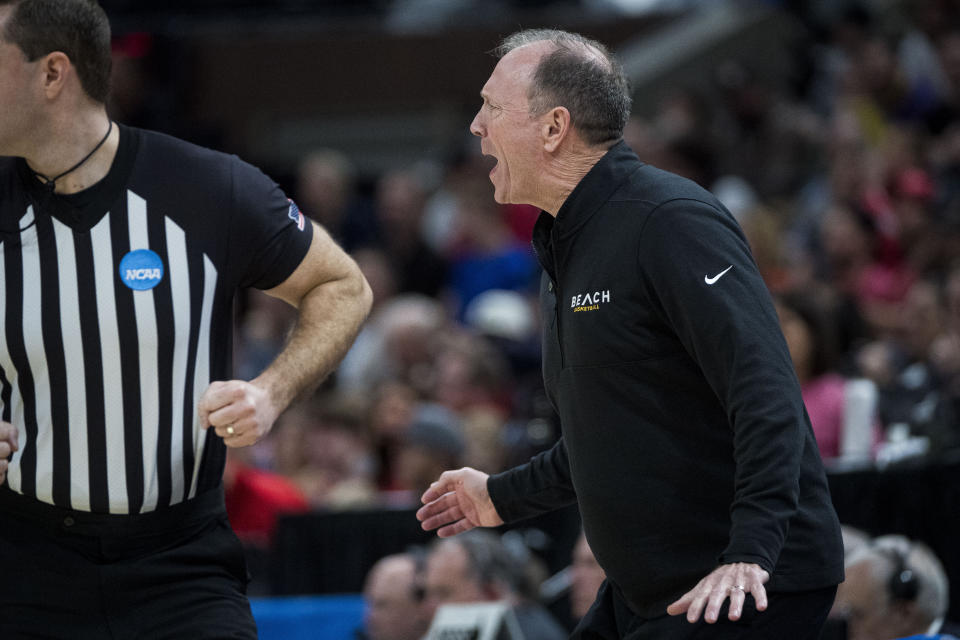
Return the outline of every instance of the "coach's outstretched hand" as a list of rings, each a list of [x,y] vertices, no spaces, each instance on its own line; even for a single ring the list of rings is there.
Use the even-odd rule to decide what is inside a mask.
[[[673,616],[685,613],[688,621],[694,623],[698,621],[702,613],[705,622],[713,624],[717,621],[721,607],[728,598],[730,602],[728,614],[729,621],[737,621],[741,616],[745,599],[748,593],[753,596],[757,611],[764,611],[767,607],[767,597],[764,585],[770,578],[769,573],[758,565],[750,563],[731,563],[720,566],[699,582],[695,587],[667,608],[668,614]]]
[[[416,515],[424,530],[438,529],[437,533],[439,537],[449,537],[476,527],[492,527],[502,525],[503,521],[497,512],[487,490],[488,474],[471,468],[466,467],[458,470],[444,472],[436,482],[432,483],[421,499],[425,506],[419,509]]]
[[[18,431],[12,424],[5,422],[0,422],[0,484],[4,483],[8,465],[8,458],[13,452],[18,450]]]

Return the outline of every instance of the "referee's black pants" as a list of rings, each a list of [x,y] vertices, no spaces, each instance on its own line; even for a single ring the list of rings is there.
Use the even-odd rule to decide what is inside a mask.
[[[245,593],[248,577],[241,545],[229,525],[224,507],[222,490],[214,490],[177,505],[149,513],[130,515],[101,515],[53,507],[0,487],[0,638],[5,640],[38,639],[100,640],[167,639],[256,639],[257,631]]]
[[[684,615],[676,616],[665,615],[647,619],[636,615],[630,610],[619,589],[606,580],[599,590],[597,599],[571,636],[571,640],[818,640],[836,594],[836,586],[810,591],[791,593],[768,593],[768,608],[761,613],[756,610],[752,596],[747,595],[740,620],[733,622],[727,619],[727,602],[721,609],[718,621],[710,625],[701,619],[696,623],[690,624]]]

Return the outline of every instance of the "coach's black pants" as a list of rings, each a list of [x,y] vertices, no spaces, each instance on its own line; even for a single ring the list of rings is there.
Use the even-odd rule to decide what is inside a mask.
[[[752,596],[747,595],[740,621],[732,622],[727,619],[727,604],[722,607],[718,621],[710,625],[701,620],[693,625],[684,616],[664,616],[648,619],[637,616],[630,610],[617,587],[605,580],[598,593],[598,598],[573,633],[571,640],[817,640],[835,598],[836,586],[812,591],[792,593],[768,593],[768,608],[761,613],[756,610]]]
[[[149,513],[133,515],[101,515],[56,508],[16,494],[5,487],[0,487],[0,638],[14,640],[44,638],[77,640],[180,639],[256,639],[256,628],[245,593],[247,574],[241,546],[230,526],[223,506],[222,490],[211,491],[179,505]]]

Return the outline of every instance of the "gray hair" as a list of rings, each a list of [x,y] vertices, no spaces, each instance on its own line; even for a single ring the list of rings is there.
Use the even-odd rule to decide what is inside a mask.
[[[499,535],[491,531],[474,529],[451,538],[438,540],[433,549],[443,545],[458,546],[466,553],[470,574],[483,586],[500,585],[512,592],[516,592],[522,580],[521,570]]]
[[[619,141],[630,114],[631,100],[629,87],[622,67],[603,44],[578,34],[552,29],[529,29],[507,36],[494,52],[499,59],[517,48],[537,42],[549,42],[556,48],[541,59],[535,71],[528,96],[531,114],[537,116],[557,106],[566,107],[570,113],[573,125],[588,144],[597,145]]]
[[[924,544],[899,535],[886,535],[874,539],[873,544],[855,551],[846,564],[848,567],[865,560],[870,561],[873,577],[884,585],[889,584],[897,567],[893,557],[898,556],[903,558],[903,565],[913,573],[917,581],[918,592],[913,601],[918,611],[929,625],[945,616],[949,603],[949,588],[947,576],[941,563],[931,549]],[[891,599],[890,590],[884,589],[886,596]]]

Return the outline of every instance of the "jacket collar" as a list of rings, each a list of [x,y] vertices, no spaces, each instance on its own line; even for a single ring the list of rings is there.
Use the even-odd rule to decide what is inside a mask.
[[[643,164],[634,152],[622,139],[612,147],[608,151],[579,182],[558,211],[555,222],[556,233],[561,238],[574,232],[588,220],[601,206],[605,204],[622,183]]]
[[[579,182],[559,210],[556,218],[544,211],[541,212],[533,230],[532,244],[540,262],[552,279],[556,279],[552,241],[554,237],[562,238],[570,235],[588,221],[591,216],[605,204],[622,183],[643,164],[626,143],[621,140],[610,149]]]

